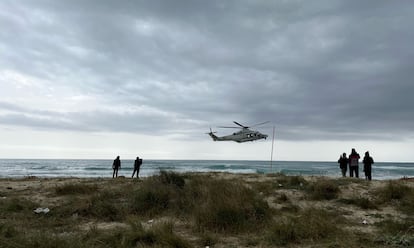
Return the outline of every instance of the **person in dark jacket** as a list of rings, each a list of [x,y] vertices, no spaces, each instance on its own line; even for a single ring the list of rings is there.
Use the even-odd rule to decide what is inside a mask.
[[[132,175],[132,179],[133,178],[136,171],[136,175],[138,179],[139,178],[139,174],[140,168],[142,164],[142,158],[141,160],[138,156],[134,162],[134,170]]]
[[[350,177],[353,177],[355,172],[356,179],[357,178],[359,178],[359,160],[360,156],[353,147],[351,153],[349,156],[349,161]]]
[[[343,153],[340,157],[338,161],[342,174],[343,177],[346,177],[347,168],[348,164],[348,159],[346,155],[346,153]]]
[[[371,157],[370,156],[368,150],[365,154],[363,161],[364,167],[365,179],[367,180],[371,180],[372,178],[372,164],[374,164],[373,158]]]
[[[118,177],[118,171],[120,167],[121,169],[121,163],[120,158],[118,155],[115,160],[114,159],[112,167],[113,169],[113,178],[116,177]]]

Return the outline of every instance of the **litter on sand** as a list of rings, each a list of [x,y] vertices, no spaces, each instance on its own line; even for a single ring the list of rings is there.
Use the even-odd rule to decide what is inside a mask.
[[[33,211],[37,214],[43,213],[46,214],[51,211],[48,209],[50,208],[38,208]]]

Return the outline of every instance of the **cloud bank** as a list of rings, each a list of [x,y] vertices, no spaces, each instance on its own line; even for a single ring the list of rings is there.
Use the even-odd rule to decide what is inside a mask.
[[[248,125],[268,120],[276,125],[279,139],[288,141],[303,140],[338,140],[355,139],[402,140],[413,137],[414,110],[414,91],[412,62],[414,58],[412,43],[414,39],[413,14],[414,3],[407,1],[396,4],[390,1],[194,1],[5,1],[0,3],[0,97],[0,125],[31,128],[41,130],[68,130],[86,132],[127,132],[159,136],[178,133],[184,137],[207,131],[210,126],[229,125],[234,120]]]

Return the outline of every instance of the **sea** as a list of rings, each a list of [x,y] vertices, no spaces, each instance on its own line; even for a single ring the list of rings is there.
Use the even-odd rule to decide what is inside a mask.
[[[292,161],[261,161],[217,160],[144,160],[139,174],[141,177],[147,177],[158,174],[161,171],[171,171],[179,173],[190,172],[223,172],[241,174],[251,173],[256,174],[281,173],[288,175],[300,175],[305,176],[310,175],[317,176],[340,177],[341,173],[337,162]],[[69,159],[0,159],[0,178],[14,178],[37,177],[44,178],[67,177],[90,178],[107,178],[112,177],[112,164],[113,160]],[[414,177],[414,163],[384,162],[376,162],[373,166],[373,179],[383,180],[407,177]],[[131,177],[133,170],[133,160],[121,160],[122,164],[118,176]],[[360,164],[359,173],[361,178],[365,178]]]

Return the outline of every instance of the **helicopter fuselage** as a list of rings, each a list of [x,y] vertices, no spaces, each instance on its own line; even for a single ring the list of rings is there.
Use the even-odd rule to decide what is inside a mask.
[[[268,135],[264,134],[261,133],[257,131],[253,131],[247,128],[243,128],[243,129],[230,135],[222,136],[217,136],[212,132],[208,133],[214,141],[234,141],[240,143],[244,142],[257,140],[262,139],[266,139]]]

